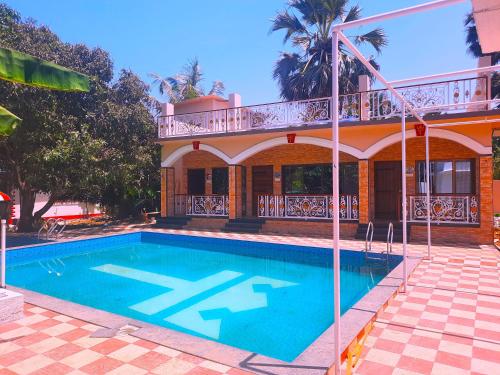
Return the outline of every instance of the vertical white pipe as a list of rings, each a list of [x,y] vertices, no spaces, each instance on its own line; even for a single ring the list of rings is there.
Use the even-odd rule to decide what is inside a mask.
[[[335,366],[334,375],[340,375],[341,357],[340,340],[341,336],[340,327],[340,240],[339,231],[340,227],[339,208],[339,135],[339,101],[338,62],[339,43],[338,34],[333,31],[332,40],[332,103],[331,107],[332,115],[332,136],[333,140],[332,159],[332,166],[333,208],[333,246],[334,304],[334,338]]]
[[[403,292],[406,293],[407,289],[407,197],[406,174],[406,110],[406,106],[404,102],[402,102],[401,122],[402,144],[402,214],[403,236]]]
[[[5,288],[6,284],[5,279],[5,271],[6,267],[5,263],[6,255],[5,257],[6,249],[6,233],[7,223],[5,219],[2,219],[0,223],[1,230],[0,231],[0,240],[1,246],[0,244],[1,257],[0,262],[1,260],[1,276],[0,283],[2,288]]]
[[[425,132],[425,138],[426,160],[426,196],[427,218],[427,256],[430,261],[431,255],[431,204],[430,193],[431,195],[430,188],[430,167],[429,152],[430,154],[429,145],[429,134],[430,128],[426,125]]]

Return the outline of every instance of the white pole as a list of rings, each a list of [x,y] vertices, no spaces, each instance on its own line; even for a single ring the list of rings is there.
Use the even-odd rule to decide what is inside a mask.
[[[337,32],[333,32],[332,39],[332,103],[331,107],[332,115],[332,136],[333,140],[332,159],[332,164],[333,210],[333,249],[334,299],[334,351],[335,355],[334,374],[339,375],[341,363],[341,351],[340,346],[341,342],[340,321],[340,239],[339,232],[340,228],[339,215],[339,142],[339,106],[338,102],[339,94],[338,71],[338,45],[339,41]]]
[[[6,266],[5,268],[6,258],[5,254],[6,252],[6,233],[7,223],[5,219],[2,219],[0,223],[1,228],[0,232],[1,252],[1,276],[0,283],[2,288],[5,288],[6,284],[5,279],[5,273]]]
[[[426,160],[426,196],[427,218],[427,257],[430,261],[431,257],[431,215],[430,184],[430,167],[429,152],[430,154],[429,147],[429,131],[430,131],[429,127],[426,127],[425,132],[425,138]]]
[[[403,292],[406,293],[407,289],[407,197],[406,174],[406,111],[406,107],[404,102],[402,102],[401,124],[402,142],[402,214],[403,236],[403,280],[404,278],[403,287]]]
[[[374,22],[378,22],[389,19],[403,16],[415,13],[453,5],[459,3],[466,1],[464,0],[439,0],[410,7],[388,12],[352,21],[340,24],[334,26],[334,31],[339,31],[351,28],[357,27]]]

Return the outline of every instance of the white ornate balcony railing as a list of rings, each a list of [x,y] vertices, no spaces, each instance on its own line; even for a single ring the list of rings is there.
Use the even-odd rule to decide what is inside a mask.
[[[487,77],[477,77],[474,78],[446,81],[421,85],[414,85],[397,88],[396,90],[417,109],[421,108],[436,107],[432,112],[439,113],[449,113],[466,112],[476,110],[485,109],[484,106],[470,105],[469,103],[482,100],[486,100],[488,96],[487,87]],[[368,117],[371,119],[385,119],[400,116],[401,112],[401,104],[389,90],[385,89],[383,90],[373,90],[368,92],[362,93],[364,107],[369,108]]]
[[[193,216],[229,216],[229,200],[227,195],[186,195],[184,196],[176,196],[176,214],[183,214]]]
[[[431,195],[430,207],[431,221],[435,223],[453,223],[470,224],[479,223],[479,205],[478,198],[474,195],[451,195],[441,196]],[[426,196],[410,196],[409,205],[409,221],[416,222],[426,222],[427,218],[427,211]]]
[[[319,219],[328,219],[332,218],[333,208],[333,201],[332,196],[328,195],[258,195],[258,217],[279,218]],[[358,220],[359,212],[358,195],[343,195],[340,196],[340,219],[347,220]]]
[[[160,139],[173,137],[231,133],[260,129],[273,129],[307,125],[311,126],[325,124],[331,122],[330,105],[330,98],[315,99],[273,103],[176,115],[158,117],[158,135]],[[473,102],[488,99],[488,77],[477,77],[472,78],[396,88],[415,108],[436,107],[433,111],[440,114],[464,112],[485,109],[484,105],[480,106],[469,104]],[[379,120],[401,116],[401,107],[399,102],[389,90],[373,90],[369,91],[344,95],[339,96],[339,115],[341,121]]]

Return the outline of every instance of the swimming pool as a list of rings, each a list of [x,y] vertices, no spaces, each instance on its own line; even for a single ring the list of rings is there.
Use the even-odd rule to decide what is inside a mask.
[[[172,329],[285,361],[292,361],[333,323],[333,285],[332,258],[330,249],[145,232],[141,232],[17,249],[7,253],[7,282],[12,285]],[[341,250],[341,311],[345,312],[390,272],[402,259],[392,254],[388,264],[384,261],[366,261],[363,252]]]

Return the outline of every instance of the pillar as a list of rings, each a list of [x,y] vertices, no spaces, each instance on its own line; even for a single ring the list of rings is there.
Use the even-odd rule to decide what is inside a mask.
[[[161,168],[161,217],[174,216],[175,214],[175,169],[171,167],[166,168]]]
[[[370,119],[370,101],[368,92],[371,88],[370,79],[368,75],[359,75],[358,78],[358,88],[361,93],[360,97],[359,110],[360,121],[366,121]]]
[[[358,189],[359,195],[358,199],[359,211],[359,223],[368,223],[370,220],[369,211],[370,213],[369,204],[369,163],[367,159],[363,160],[358,160]]]
[[[242,168],[244,168],[240,165],[229,165],[229,218],[232,219],[240,218],[242,215]]]
[[[486,156],[481,156],[479,160],[479,194],[477,194],[479,201],[479,215],[481,234],[480,239],[481,243],[491,243],[493,239],[493,163],[491,154]]]

